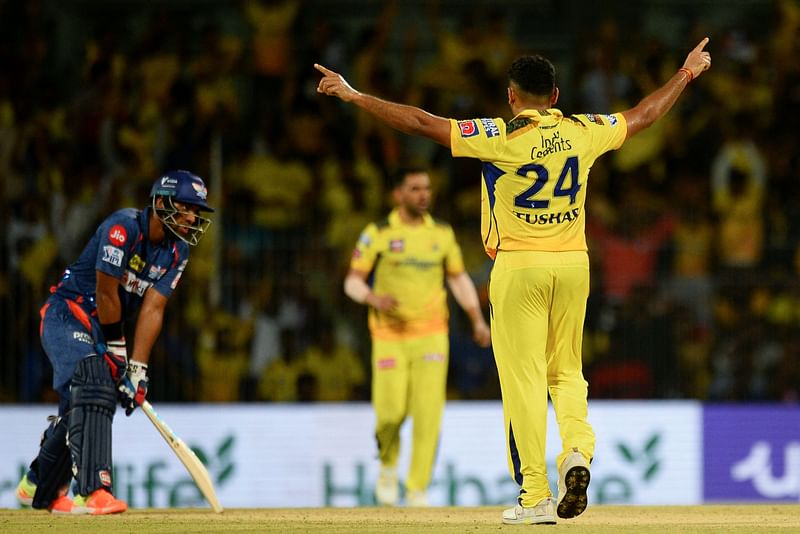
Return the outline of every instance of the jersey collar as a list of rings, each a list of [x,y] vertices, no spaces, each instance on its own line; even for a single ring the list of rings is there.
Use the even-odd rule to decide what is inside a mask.
[[[531,118],[540,123],[557,122],[563,119],[563,115],[562,111],[556,108],[550,108],[546,110],[526,109],[520,112],[515,118],[522,117],[526,117]]]
[[[398,208],[394,208],[389,214],[388,219],[390,226],[407,226],[400,218]],[[428,213],[423,215],[423,226],[428,227],[434,226],[435,223],[433,217]]]

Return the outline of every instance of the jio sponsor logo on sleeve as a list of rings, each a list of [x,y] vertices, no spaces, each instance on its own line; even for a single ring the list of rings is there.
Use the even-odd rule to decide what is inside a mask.
[[[127,234],[125,228],[121,225],[116,224],[109,230],[108,237],[110,242],[116,246],[122,246],[126,242],[127,238]]]

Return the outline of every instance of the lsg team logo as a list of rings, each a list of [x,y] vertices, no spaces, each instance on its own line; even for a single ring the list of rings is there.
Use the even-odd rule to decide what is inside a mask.
[[[207,197],[207,190],[205,186],[200,183],[196,182],[192,182],[192,186],[195,191],[198,198],[205,200]]]

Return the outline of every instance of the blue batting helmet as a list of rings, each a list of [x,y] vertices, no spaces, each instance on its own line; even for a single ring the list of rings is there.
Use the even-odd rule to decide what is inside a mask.
[[[215,210],[207,204],[207,189],[202,179],[198,176],[188,171],[182,170],[173,170],[163,175],[153,184],[150,195],[152,202],[152,207],[157,217],[175,236],[191,245],[196,245],[204,234],[211,222],[209,218],[201,216],[195,210],[194,214],[181,206],[195,206],[196,210],[212,212]]]
[[[207,189],[203,180],[198,176],[186,170],[174,170],[166,173],[159,178],[153,185],[150,195],[151,197],[160,196],[165,196],[170,197],[175,201],[196,206],[203,211],[213,212],[215,210],[207,204]]]

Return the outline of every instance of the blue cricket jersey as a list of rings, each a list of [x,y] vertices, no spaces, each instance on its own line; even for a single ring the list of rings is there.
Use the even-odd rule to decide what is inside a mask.
[[[152,208],[142,210],[127,208],[116,211],[103,221],[78,258],[64,272],[61,280],[55,289],[55,295],[77,302],[91,316],[96,317],[96,270],[121,280],[119,290],[123,320],[130,321],[137,313],[147,289],[151,287],[168,298],[176,287],[187,264],[189,256],[189,244],[174,238],[167,230],[165,239],[159,245],[149,241],[149,218]]]

